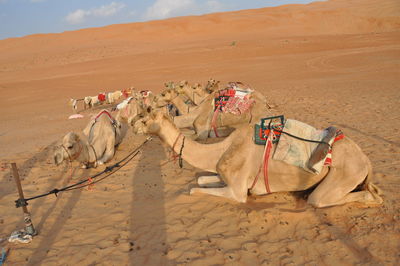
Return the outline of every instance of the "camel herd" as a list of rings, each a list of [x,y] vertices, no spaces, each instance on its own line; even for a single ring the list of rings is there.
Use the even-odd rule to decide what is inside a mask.
[[[133,89],[123,95],[127,98],[110,110],[102,110],[89,123],[82,133],[78,134],[71,132],[64,137],[54,156],[55,163],[59,164],[64,161],[78,161],[85,167],[94,167],[108,162],[114,155],[116,146],[121,142],[127,130],[131,129],[136,134],[147,134],[156,135],[186,162],[195,167],[215,174],[202,176],[197,179],[198,187],[190,189],[190,194],[204,193],[231,199],[238,202],[246,202],[248,194],[262,195],[274,192],[312,190],[307,202],[316,207],[324,207],[343,204],[349,202],[359,202],[367,204],[382,204],[381,191],[371,182],[372,170],[370,161],[357,145],[347,136],[329,145],[330,164],[323,167],[319,174],[271,158],[278,145],[270,140],[276,137],[272,128],[268,133],[266,145],[257,145],[254,140],[255,126],[262,118],[276,116],[263,94],[239,82],[232,82],[221,89],[219,81],[211,79],[203,86],[199,84],[190,84],[186,81],[166,83],[163,91],[157,95],[147,91],[137,92]],[[122,95],[115,94],[113,100],[107,100],[108,104],[115,105]],[[211,144],[205,144],[204,139],[218,137],[218,141]],[[263,173],[265,178],[258,178]]]

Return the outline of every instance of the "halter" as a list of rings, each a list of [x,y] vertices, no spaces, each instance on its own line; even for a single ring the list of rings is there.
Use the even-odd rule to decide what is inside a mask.
[[[62,144],[61,146],[66,152],[69,158],[69,162],[72,163],[73,160],[77,159],[80,155],[83,149],[83,147],[81,143],[79,141],[80,145],[80,149],[77,154],[77,156],[76,154],[73,158],[71,155],[68,151],[68,149]]]

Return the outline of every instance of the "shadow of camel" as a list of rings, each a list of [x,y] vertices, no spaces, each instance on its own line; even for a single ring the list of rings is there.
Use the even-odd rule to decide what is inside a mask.
[[[165,153],[158,138],[155,138],[143,148],[142,154],[136,170],[133,174],[132,183],[133,190],[130,210],[131,214],[130,221],[130,243],[131,247],[129,257],[131,265],[165,265],[169,262],[166,256],[168,247],[167,244],[165,207],[164,188],[164,183],[162,179],[160,163],[165,159]]]

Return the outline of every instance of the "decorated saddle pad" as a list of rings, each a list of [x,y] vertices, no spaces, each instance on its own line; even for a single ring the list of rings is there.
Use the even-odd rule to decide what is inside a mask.
[[[98,94],[98,99],[100,102],[104,102],[106,99],[106,94],[105,93],[102,93]]]
[[[254,102],[254,100],[250,99],[250,96],[253,91],[248,87],[244,86],[241,82],[230,82],[227,88],[220,90],[214,100],[214,109],[222,112],[226,112],[238,115],[242,114],[249,110],[251,106]]]

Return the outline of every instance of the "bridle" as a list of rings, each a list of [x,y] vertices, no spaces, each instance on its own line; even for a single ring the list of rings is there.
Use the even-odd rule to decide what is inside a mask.
[[[81,143],[79,141],[80,145],[80,148],[78,152],[75,156],[71,156],[71,154],[69,153],[67,148],[62,144],[61,147],[64,149],[68,156],[69,160],[69,161],[71,164],[73,160],[77,159],[80,155],[83,149],[83,147]]]
[[[181,133],[180,132],[174,142],[173,146],[172,147],[172,152],[175,153],[173,156],[174,161],[177,157],[178,157],[180,169],[181,168],[183,167],[182,155],[184,147],[185,140],[185,136]],[[181,135],[182,136],[183,136],[182,144],[180,150],[179,154],[176,154],[174,150],[177,143]]]

